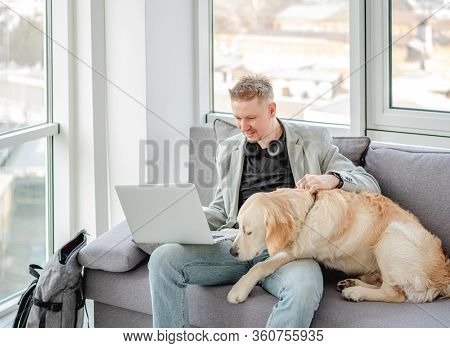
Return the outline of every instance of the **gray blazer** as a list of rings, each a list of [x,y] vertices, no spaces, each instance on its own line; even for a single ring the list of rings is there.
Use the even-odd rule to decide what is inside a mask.
[[[327,128],[305,126],[290,122],[284,122],[280,120],[283,124],[286,134],[286,141],[291,168],[295,183],[306,174],[318,175],[333,172],[339,173],[344,182],[342,189],[349,191],[367,191],[380,194],[380,189],[376,180],[361,167],[357,167],[348,159],[339,153],[337,147],[333,145],[331,136]],[[245,142],[245,136],[241,133],[225,140],[217,147],[216,162],[218,173],[218,184],[214,199],[210,205],[204,209],[211,230],[217,230],[223,228],[231,228],[235,225],[237,220],[240,183],[243,171],[244,159],[243,146]]]

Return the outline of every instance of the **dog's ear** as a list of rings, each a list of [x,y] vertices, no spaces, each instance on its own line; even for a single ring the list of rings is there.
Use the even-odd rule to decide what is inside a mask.
[[[267,210],[265,215],[266,233],[266,245],[268,249],[269,255],[272,256],[278,252],[282,250],[292,242],[295,225],[295,221],[292,215],[286,212],[281,213],[276,211],[271,210]]]

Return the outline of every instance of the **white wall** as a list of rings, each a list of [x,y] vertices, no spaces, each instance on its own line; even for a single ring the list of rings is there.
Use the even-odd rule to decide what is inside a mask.
[[[194,30],[194,0],[148,0],[146,10],[147,80],[147,103],[149,110],[147,114],[147,130],[148,140],[152,143],[148,147],[150,164],[146,166],[149,170],[148,178],[151,183],[174,182],[188,182],[188,149],[189,129],[199,118],[195,114],[195,96],[194,85],[195,66],[194,59],[195,53]]]
[[[73,178],[73,216],[74,230],[71,234],[84,227],[90,234],[96,230],[95,209],[95,180],[94,165],[93,114],[92,65],[91,28],[91,7],[89,1],[76,1],[73,8],[74,24],[73,38],[74,42],[73,51],[73,86],[73,111],[72,118],[74,155]]]
[[[62,118],[56,113],[53,121],[61,123],[61,133],[55,140],[55,173],[55,249],[83,227],[94,237],[103,233],[124,218],[114,187],[119,184],[139,184],[139,141],[146,139],[146,113],[145,4],[145,0],[134,0],[130,2],[123,0],[80,0],[74,1],[68,0],[65,7],[57,5],[57,17],[67,14],[69,25],[62,23],[55,31],[66,26],[69,37],[64,45],[54,45],[55,53],[66,52],[70,61],[64,75],[58,69],[55,78],[59,88],[65,83],[69,86],[70,110],[66,113],[67,119]],[[58,58],[57,64],[64,59]],[[65,203],[59,207],[59,202]]]
[[[55,169],[53,174],[54,192],[54,241],[49,241],[50,248],[59,247],[70,238],[74,230],[74,193],[75,189],[74,180],[74,159],[75,155],[74,136],[73,98],[73,58],[70,53],[74,48],[73,31],[73,10],[69,1],[52,2],[53,19],[52,23],[53,31],[53,40],[59,44],[53,44],[53,121],[59,123],[60,132],[58,136],[54,137],[53,146],[53,157]]]
[[[123,220],[124,216],[114,188],[115,184],[140,184],[140,174],[145,168],[146,162],[140,159],[140,145],[144,145],[147,137],[165,151],[158,151],[158,169],[160,176],[156,182],[186,182],[188,178],[188,148],[189,128],[200,119],[195,113],[195,94],[194,0],[135,0],[131,1],[121,0],[60,0],[65,6],[57,6],[70,24],[66,26],[68,39],[67,50],[70,61],[64,75],[58,71],[59,81],[67,81],[70,109],[66,112],[67,120],[62,119],[55,115],[54,122],[62,122],[61,134],[56,139],[58,150],[56,168],[64,167],[63,175],[58,174],[55,183],[55,227],[55,249],[68,239],[68,230],[71,236],[84,227],[94,238]],[[156,156],[151,156],[150,161],[156,160]],[[59,207],[58,202],[65,202]]]
[[[146,87],[145,30],[146,0],[106,0],[105,5],[106,66],[108,78],[111,82],[107,84],[108,145],[110,208],[110,227],[125,219],[114,186],[121,184],[139,184],[139,142],[146,140]]]
[[[107,122],[106,106],[107,102],[106,91],[107,81],[105,51],[105,6],[103,0],[91,1],[74,1],[76,23],[75,28],[74,43],[75,57],[74,64],[75,96],[74,111],[74,133],[76,149],[75,154],[75,174],[74,178],[77,189],[75,193],[75,220],[77,224],[74,232],[82,228],[93,234],[108,230],[109,226],[108,195],[108,150],[107,143],[108,133],[106,128]]]

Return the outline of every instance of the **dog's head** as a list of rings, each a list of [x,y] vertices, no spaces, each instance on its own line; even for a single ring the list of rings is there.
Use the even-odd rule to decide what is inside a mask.
[[[241,260],[250,260],[261,254],[266,248],[271,256],[289,246],[295,237],[295,232],[300,223],[304,221],[308,212],[314,201],[313,197],[308,191],[295,189],[280,189],[276,191],[268,193],[257,193],[248,198],[241,208],[238,215],[239,231],[230,250],[230,253]]]

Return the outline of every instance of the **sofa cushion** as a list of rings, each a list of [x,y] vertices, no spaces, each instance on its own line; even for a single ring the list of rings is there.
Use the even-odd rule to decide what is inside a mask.
[[[412,147],[379,146],[375,145],[369,149],[366,158],[366,170],[376,178],[380,186],[382,194],[390,198],[402,207],[417,216],[425,228],[435,234],[442,240],[444,249],[449,256],[450,252],[450,216],[449,212],[450,202],[450,181],[448,175],[450,171],[450,152],[442,152]]]
[[[219,144],[223,141],[230,137],[240,133],[240,131],[235,125],[225,121],[221,119],[215,119],[213,125],[214,133],[217,144]]]
[[[210,124],[205,126],[195,126],[190,128],[189,162],[189,182],[196,184],[197,189],[202,205],[205,206],[209,205],[213,198],[217,181],[217,173],[215,163],[215,157],[217,145],[215,140],[213,127]]]
[[[336,289],[336,283],[334,278],[326,281],[322,300],[310,327],[320,328],[349,327],[433,327],[450,327],[450,318],[446,304],[448,300],[442,299],[429,303],[422,304],[404,303],[399,304],[374,302],[362,302],[358,303],[345,300]],[[231,289],[232,285],[208,286],[193,285],[188,287],[188,293],[190,321],[194,326],[203,327],[264,327],[273,307],[277,303],[277,299],[258,286],[254,288],[246,301],[238,305],[230,305],[226,300],[226,296]]]
[[[322,300],[311,326],[316,328],[339,327],[450,327],[450,318],[446,304],[448,300],[440,299],[430,303],[421,304],[405,303],[396,304],[392,303],[366,302],[355,303],[343,299],[340,293],[336,291],[336,282],[340,274],[336,276],[334,272],[326,272],[327,279]],[[239,305],[230,304],[225,300],[232,285],[207,286],[189,285],[187,289],[187,297],[189,308],[190,323],[194,326],[201,327],[264,327],[273,307],[278,300],[258,286],[253,289],[248,299]],[[87,298],[106,304],[146,314],[152,314],[147,265],[144,261],[131,272],[113,273],[96,270],[86,270],[86,294]]]
[[[450,326],[450,316],[446,302],[449,300],[440,299],[430,303],[415,304],[411,303],[356,302],[346,301],[336,289],[336,282],[328,280],[325,285],[323,296],[321,302],[310,327],[317,328],[409,328],[415,327],[417,328],[434,327],[438,328]]]
[[[226,299],[231,286],[209,286],[189,285],[186,294],[188,300],[190,321],[193,326],[204,327],[264,327],[268,317],[272,310],[273,305],[277,302],[276,298],[265,291],[259,286],[253,289],[249,297],[244,303],[237,305],[229,304]],[[143,261],[132,271],[120,273],[114,273],[88,269],[85,273],[86,285],[86,298],[109,305],[115,306],[146,314],[152,314],[147,262]]]
[[[227,295],[233,285],[204,286],[198,285],[190,285],[187,289],[187,293],[189,308],[189,316],[191,325],[198,327],[207,327],[211,328],[218,327],[225,327],[230,328],[234,327],[251,328],[264,328],[274,306],[277,302],[276,298],[267,292],[260,286],[256,286],[251,292],[246,301],[237,305],[228,303],[227,300]]]
[[[94,320],[95,328],[152,328],[152,316],[147,314],[134,311],[120,307],[105,304],[97,301],[95,304],[95,313]]]
[[[339,148],[339,152],[347,158],[350,159],[355,166],[365,166],[365,156],[368,150],[371,141],[369,137],[362,136],[360,137],[333,137],[333,144]]]
[[[90,269],[85,270],[85,293],[87,298],[101,303],[147,314],[152,314],[151,299],[150,294],[148,273],[147,258],[131,271],[118,273],[108,272]]]
[[[128,224],[125,220],[117,225],[109,231],[103,234],[91,242],[78,253],[78,260],[80,264],[87,268],[94,269],[98,269],[111,272],[126,272],[133,268],[140,262],[147,257],[147,254],[136,246],[132,240],[132,236]]]
[[[151,255],[152,252],[161,245],[164,243],[138,243],[133,240],[133,242],[136,246],[149,255]]]
[[[370,138],[366,137],[333,137],[333,144],[339,148],[339,152],[347,158],[351,160],[355,166],[364,165],[364,157],[368,149],[370,142]],[[220,119],[216,119],[213,125],[215,137],[218,144],[230,137],[239,133],[239,129],[234,125],[230,123]]]

